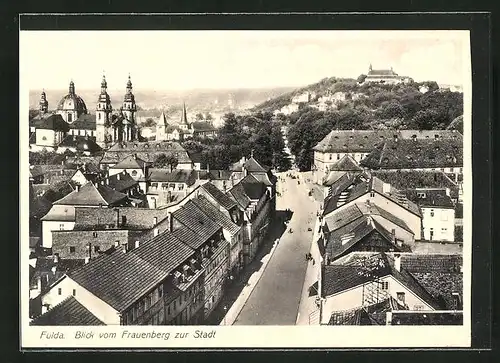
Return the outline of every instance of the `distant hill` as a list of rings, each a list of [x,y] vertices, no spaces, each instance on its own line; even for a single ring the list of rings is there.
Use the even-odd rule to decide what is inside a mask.
[[[178,109],[184,100],[188,108],[193,111],[200,112],[210,112],[248,109],[266,100],[277,97],[284,93],[288,92],[293,88],[287,87],[278,88],[248,89],[222,89],[218,90],[206,89],[198,89],[186,91],[154,90],[142,90],[138,88],[134,90],[136,101],[140,109],[145,110],[161,109],[174,107]],[[89,110],[95,109],[95,106],[100,90],[99,88],[88,90],[76,88],[76,93],[83,98]],[[67,90],[49,90],[45,90],[49,104],[49,109],[55,109],[60,99],[67,94]],[[112,105],[115,109],[119,108],[123,98],[125,90],[113,90],[109,89],[108,93],[111,99]],[[37,108],[41,90],[30,90],[29,95],[29,102],[30,108]]]

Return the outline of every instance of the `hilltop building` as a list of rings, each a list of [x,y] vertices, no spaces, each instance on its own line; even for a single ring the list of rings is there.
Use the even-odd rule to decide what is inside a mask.
[[[408,77],[400,76],[394,71],[391,66],[389,70],[385,69],[379,70],[374,70],[370,63],[368,72],[364,82],[371,83],[393,84],[404,83],[408,83],[412,80]]]

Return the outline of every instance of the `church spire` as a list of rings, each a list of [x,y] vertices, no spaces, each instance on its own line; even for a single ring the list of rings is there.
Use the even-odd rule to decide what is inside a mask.
[[[132,85],[130,73],[129,72],[128,79],[126,87],[128,93],[131,93],[132,91]]]
[[[187,124],[187,114],[185,102],[183,102],[183,108],[181,116],[180,124]]]
[[[46,95],[43,88],[40,98],[39,107],[40,113],[47,113],[48,111],[48,102],[46,98]]]
[[[103,75],[101,83],[101,94],[102,94],[106,93],[107,87],[107,83],[104,72]]]
[[[71,94],[75,94],[75,86],[73,80],[71,80],[69,86],[69,93]]]

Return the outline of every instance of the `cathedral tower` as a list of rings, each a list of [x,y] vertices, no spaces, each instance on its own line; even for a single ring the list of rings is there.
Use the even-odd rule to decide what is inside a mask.
[[[135,118],[136,106],[134,94],[132,92],[132,83],[129,74],[123,105],[121,110],[124,118],[123,123],[123,141],[129,141],[136,140],[137,137],[136,132]]]
[[[107,92],[107,84],[104,74],[103,76],[101,86],[101,92],[99,96],[96,108],[96,141],[100,146],[104,146],[111,136],[108,132],[108,128],[110,125],[110,119],[112,108],[110,98]]]
[[[39,106],[40,115],[45,114],[48,112],[48,102],[46,98],[46,94],[45,94],[44,90],[43,90],[40,97]]]

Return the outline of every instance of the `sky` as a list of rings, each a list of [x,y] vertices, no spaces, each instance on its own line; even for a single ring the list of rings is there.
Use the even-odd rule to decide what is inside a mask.
[[[399,75],[412,77],[415,81],[434,80],[441,84],[463,85],[468,75],[464,71],[470,61],[467,51],[469,44],[468,31],[112,31],[20,31],[20,65],[21,75],[30,89],[66,89],[71,79],[77,89],[98,89],[104,73],[110,89],[124,89],[129,73],[135,88],[166,90],[290,87],[299,87],[314,83],[326,77],[341,77],[356,78],[367,71],[370,62],[374,69],[388,69],[392,66]]]

